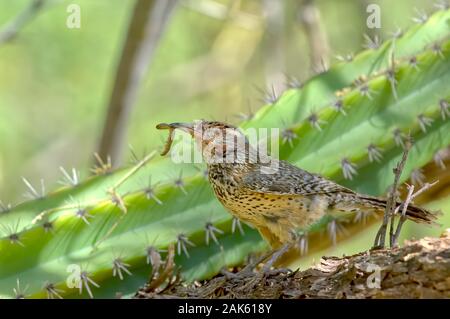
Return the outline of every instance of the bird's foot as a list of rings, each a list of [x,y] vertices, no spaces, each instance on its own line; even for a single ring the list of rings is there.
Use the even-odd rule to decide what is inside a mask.
[[[270,253],[270,258],[263,267],[262,270],[263,273],[268,273],[274,264],[287,252],[292,248],[293,244],[289,243],[285,244],[280,248]]]
[[[242,279],[246,278],[253,277],[256,275],[255,268],[262,262],[271,256],[272,253],[267,253],[269,254],[266,254],[261,257],[257,258],[253,261],[249,262],[246,266],[236,273],[230,272],[225,269],[221,269],[221,274],[225,276],[228,279]]]
[[[289,274],[293,272],[291,269],[287,268],[273,268],[275,269],[270,269],[266,274],[271,276],[275,276],[281,274]]]
[[[241,280],[245,278],[254,277],[256,274],[252,269],[243,269],[235,273],[233,272],[231,272],[225,269],[223,269],[219,272],[228,280]]]
[[[253,261],[246,265],[243,269],[236,273],[230,272],[224,269],[220,273],[228,279],[237,280],[241,280],[256,277],[260,279],[268,275],[286,274],[291,272],[291,270],[286,268],[277,268],[271,269],[274,265],[292,246],[292,244],[285,244],[280,248],[276,250],[270,252]],[[256,267],[267,259],[269,259],[263,266],[260,271],[255,271]]]

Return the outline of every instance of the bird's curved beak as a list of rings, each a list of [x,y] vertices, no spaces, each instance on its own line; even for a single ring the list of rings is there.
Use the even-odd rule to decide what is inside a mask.
[[[161,130],[164,129],[171,129],[171,130],[175,129],[179,129],[185,132],[190,134],[192,137],[194,134],[194,125],[190,123],[181,123],[175,122],[177,123],[171,123],[169,124],[165,123],[161,123],[156,126],[156,128]]]

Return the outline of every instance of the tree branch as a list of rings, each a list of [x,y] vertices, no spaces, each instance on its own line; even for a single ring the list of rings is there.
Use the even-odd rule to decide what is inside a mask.
[[[284,53],[285,53],[285,38],[284,34],[285,16],[285,1],[280,1],[264,0],[262,3],[267,26],[266,28],[265,53],[265,69],[266,85],[267,89],[272,88],[275,96],[286,89],[286,79],[284,73],[286,69]]]
[[[382,224],[376,235],[374,243],[374,248],[385,248],[385,243],[387,227],[389,222],[389,218],[391,218],[391,229],[390,233],[393,234],[393,228],[395,211],[397,204],[397,193],[400,180],[403,169],[406,163],[407,158],[412,145],[411,137],[409,137],[405,143],[404,151],[401,160],[394,169],[394,182],[389,193],[388,199],[387,201]]]
[[[402,207],[402,212],[395,233],[393,233],[393,227],[391,228],[390,239],[390,243],[391,247],[397,246],[398,241],[403,223],[407,220],[406,213],[408,207],[417,196],[424,192],[438,183],[438,181],[431,183],[427,183],[422,186],[418,191],[414,192],[414,185],[407,185],[408,191],[406,200],[400,205],[395,209],[394,216]],[[393,226],[393,220],[391,224]]]
[[[128,119],[132,108],[135,102],[140,83],[151,61],[160,38],[171,15],[176,5],[177,0],[137,0],[130,22],[116,74],[108,108],[107,115],[102,134],[98,153],[101,158],[111,157],[114,165],[120,164],[123,151]]]
[[[305,31],[309,45],[312,68],[315,72],[325,71],[329,66],[329,48],[327,36],[322,27],[320,16],[320,12],[315,5],[313,0],[303,0],[301,7],[300,19]]]

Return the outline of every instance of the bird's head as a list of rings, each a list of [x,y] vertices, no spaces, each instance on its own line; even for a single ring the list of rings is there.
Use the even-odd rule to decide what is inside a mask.
[[[162,123],[157,125],[156,129],[168,129],[172,131],[176,129],[183,131],[191,135],[194,139],[196,145],[201,152],[206,163],[223,162],[225,159],[238,158],[248,153],[248,149],[249,147],[247,138],[237,127],[223,122],[200,120],[192,123],[169,123],[171,124]]]

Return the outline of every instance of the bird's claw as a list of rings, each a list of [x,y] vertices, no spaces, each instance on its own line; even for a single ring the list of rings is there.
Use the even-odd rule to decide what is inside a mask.
[[[279,249],[268,253],[248,264],[241,270],[235,273],[222,269],[220,273],[228,280],[241,280],[254,277],[259,280],[269,275],[286,274],[291,272],[291,270],[284,268],[276,268],[272,269],[273,266],[279,258],[281,258],[292,246],[292,244],[286,244]],[[261,271],[254,271],[257,266],[261,263],[268,259],[270,258],[262,267]]]

